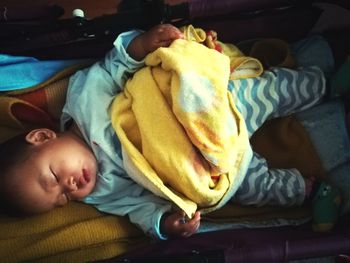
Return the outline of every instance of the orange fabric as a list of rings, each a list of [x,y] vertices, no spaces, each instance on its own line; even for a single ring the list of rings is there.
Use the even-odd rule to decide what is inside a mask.
[[[0,109],[1,113],[0,118],[0,143],[16,135],[27,131],[36,127],[45,127],[53,129],[58,129],[58,123],[65,100],[69,78],[73,73],[79,69],[87,66],[87,64],[70,67],[58,73],[47,81],[36,86],[25,89],[0,93]]]
[[[320,159],[305,129],[299,121],[294,116],[288,116],[290,117],[279,118],[268,121],[251,137],[251,142],[253,150],[265,157],[270,168],[295,168],[299,170],[303,176],[308,177],[325,178],[325,173]]]

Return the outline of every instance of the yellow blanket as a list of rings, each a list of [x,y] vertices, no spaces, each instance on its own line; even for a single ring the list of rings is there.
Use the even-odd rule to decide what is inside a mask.
[[[248,136],[243,118],[238,111],[232,101],[231,94],[226,90],[230,74],[230,61],[228,57],[193,41],[178,39],[168,48],[160,48],[146,57],[146,67],[137,72],[127,83],[123,93],[119,94],[111,105],[110,112],[113,126],[122,144],[125,169],[133,179],[154,193],[172,201],[190,216],[199,208],[206,211],[211,211],[223,205],[237,188],[241,181],[246,170],[248,161],[251,155]]]
[[[121,217],[100,213],[95,208],[81,203],[72,202],[63,208],[56,209],[47,213],[29,217],[19,218],[15,218],[0,216],[0,231],[1,235],[0,244],[0,254],[1,262],[69,262],[90,262],[98,260],[107,259],[116,256],[143,245],[147,244],[151,241],[125,217]]]
[[[224,43],[218,40],[216,31],[210,30],[206,32],[201,28],[196,28],[192,25],[188,25],[181,28],[181,32],[182,31],[186,39],[201,43],[208,47],[224,54],[229,57],[230,61],[230,79],[234,80],[235,79],[257,77],[261,75],[263,71],[263,66],[257,58],[250,56],[246,56],[234,45],[230,43]]]

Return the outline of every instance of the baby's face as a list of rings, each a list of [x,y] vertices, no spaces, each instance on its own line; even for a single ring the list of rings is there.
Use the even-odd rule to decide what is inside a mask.
[[[71,200],[80,200],[92,192],[96,182],[97,162],[91,150],[81,139],[71,135],[65,135],[48,139],[43,143],[36,145],[32,145],[33,150],[29,157],[13,171],[11,180],[14,180],[16,189],[12,189],[19,193],[20,202],[27,212],[34,213],[39,213],[48,211],[56,207],[65,205]]]

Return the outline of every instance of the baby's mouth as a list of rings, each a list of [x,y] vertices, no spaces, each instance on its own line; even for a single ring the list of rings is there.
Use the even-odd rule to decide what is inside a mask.
[[[82,175],[79,179],[79,184],[80,186],[84,186],[90,182],[91,180],[91,175],[88,170],[84,169],[82,171]]]

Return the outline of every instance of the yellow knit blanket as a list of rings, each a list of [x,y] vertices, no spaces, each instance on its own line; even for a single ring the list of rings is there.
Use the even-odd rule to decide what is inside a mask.
[[[173,42],[169,48],[160,48],[146,57],[146,67],[138,71],[127,83],[123,92],[117,96],[111,106],[110,111],[113,126],[122,144],[125,169],[133,179],[154,193],[172,201],[190,216],[199,208],[208,211],[216,209],[224,204],[240,183],[243,177],[251,151],[248,136],[243,118],[234,105],[230,94],[227,89],[230,72],[230,61],[228,57],[193,41],[179,39]]]

